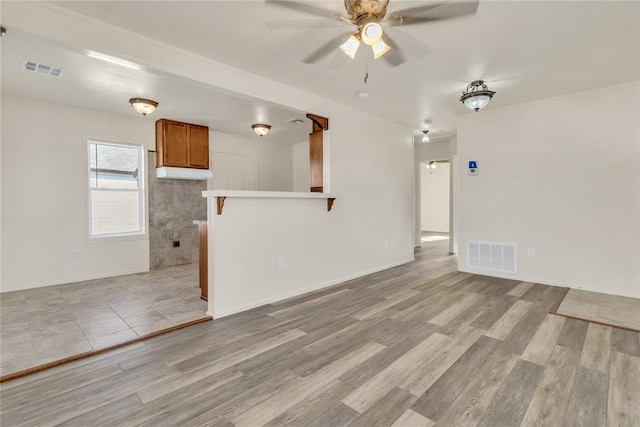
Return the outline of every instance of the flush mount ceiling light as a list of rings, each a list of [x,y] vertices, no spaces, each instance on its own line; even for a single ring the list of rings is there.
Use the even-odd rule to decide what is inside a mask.
[[[485,107],[491,100],[495,93],[494,91],[490,91],[483,80],[477,80],[472,82],[471,82],[461,96],[460,101],[468,108],[477,111],[480,109]]]
[[[426,143],[430,142],[429,131],[430,130],[425,130],[424,129],[423,134],[421,141],[422,143]]]
[[[129,102],[134,110],[145,116],[149,114],[153,113],[158,106],[158,102],[152,100],[140,98],[130,98]]]
[[[266,124],[254,124],[251,126],[255,134],[259,136],[259,137],[263,137],[269,133],[271,126]]]

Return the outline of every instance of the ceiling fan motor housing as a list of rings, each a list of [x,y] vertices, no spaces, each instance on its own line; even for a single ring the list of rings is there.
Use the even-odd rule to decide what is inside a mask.
[[[389,0],[345,0],[345,7],[349,21],[361,28],[366,24],[372,22],[379,23],[385,17]]]

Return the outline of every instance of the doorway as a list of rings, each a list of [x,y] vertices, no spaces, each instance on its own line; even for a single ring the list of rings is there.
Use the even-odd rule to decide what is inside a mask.
[[[418,174],[418,214],[416,221],[418,226],[420,246],[431,246],[435,244],[448,246],[452,253],[450,242],[452,226],[451,204],[452,176],[451,163],[450,159],[439,159],[420,162]]]
[[[233,152],[229,150],[224,151],[215,149],[210,152],[210,163],[214,172],[214,177],[208,181],[208,190],[230,190],[255,191],[258,189],[257,176],[257,157],[255,153],[249,153]]]

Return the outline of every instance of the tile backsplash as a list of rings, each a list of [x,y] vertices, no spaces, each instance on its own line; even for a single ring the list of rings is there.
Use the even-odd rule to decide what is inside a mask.
[[[194,263],[198,263],[198,237],[197,226],[193,224],[193,220],[207,220],[207,209],[206,200],[200,193],[208,188],[205,180],[194,180],[160,179],[156,178],[156,152],[148,152],[148,178],[149,212],[150,264],[152,270],[170,266]],[[180,241],[180,247],[173,247],[173,241]]]

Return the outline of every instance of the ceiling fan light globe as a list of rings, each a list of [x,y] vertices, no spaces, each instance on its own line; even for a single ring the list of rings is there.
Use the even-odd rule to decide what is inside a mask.
[[[476,96],[470,97],[464,100],[464,103],[467,108],[477,111],[485,107],[489,102],[491,98],[487,95],[480,95]]]
[[[390,46],[385,43],[382,39],[371,46],[373,53],[374,59],[378,59],[379,58],[385,54],[390,50]]]
[[[362,39],[365,44],[372,46],[381,40],[383,33],[382,28],[379,23],[372,22],[364,25],[361,32]]]
[[[347,41],[340,45],[340,49],[348,56],[352,59],[354,59],[358,49],[360,45],[360,41],[355,35],[351,35]]]

